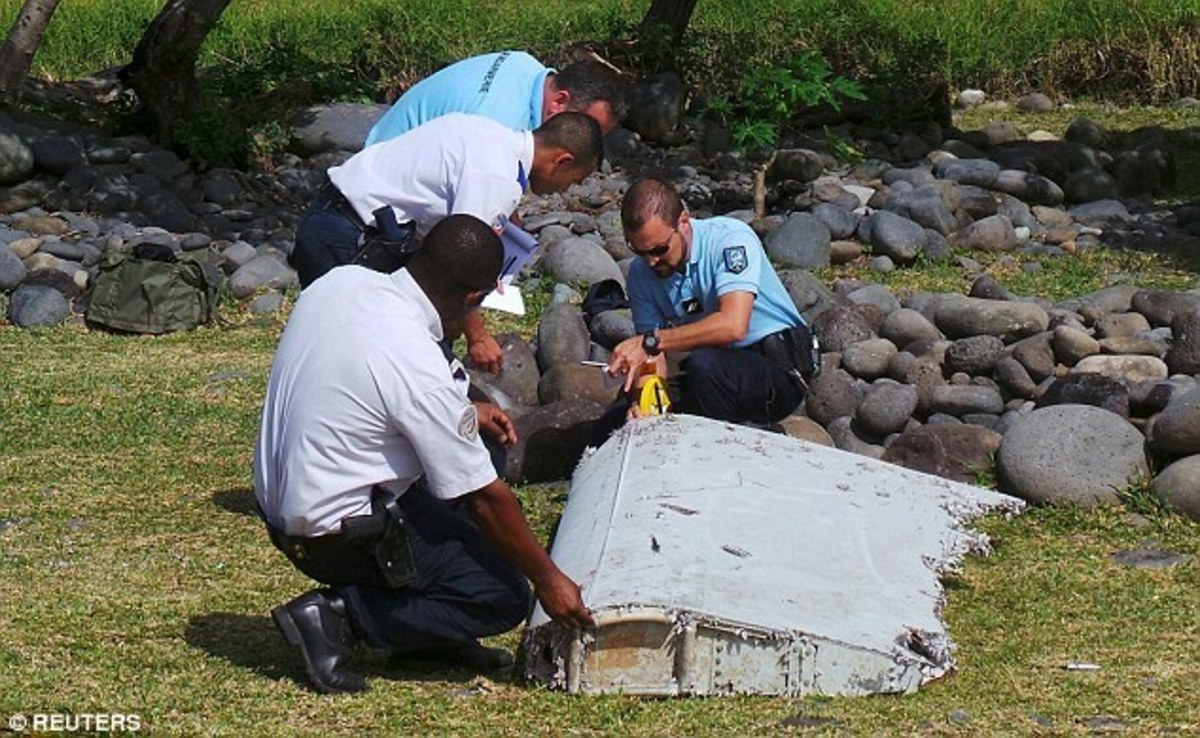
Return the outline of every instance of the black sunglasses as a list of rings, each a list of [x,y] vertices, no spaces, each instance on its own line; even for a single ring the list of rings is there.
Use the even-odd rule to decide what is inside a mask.
[[[659,245],[643,251],[636,249],[630,244],[628,244],[631,251],[637,256],[645,258],[659,258],[666,254],[669,249],[674,238],[678,233],[678,225],[673,228],[671,233],[666,241]]]

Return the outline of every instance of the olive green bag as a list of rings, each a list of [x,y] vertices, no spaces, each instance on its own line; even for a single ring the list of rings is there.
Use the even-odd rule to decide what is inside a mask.
[[[191,329],[209,322],[215,317],[215,306],[222,275],[218,268],[188,254],[177,254],[168,247],[155,244],[138,244],[129,253],[111,252],[100,263],[85,316],[89,326],[130,333],[159,334]]]

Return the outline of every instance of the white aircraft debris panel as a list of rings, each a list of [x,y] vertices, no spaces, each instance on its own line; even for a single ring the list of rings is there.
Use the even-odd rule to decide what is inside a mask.
[[[580,585],[599,626],[576,632],[552,623],[539,606],[525,635],[527,676],[553,687],[584,693],[620,692],[661,696],[747,693],[785,695],[854,695],[911,691],[953,668],[952,645],[940,616],[944,595],[938,576],[953,570],[967,552],[987,554],[987,537],[964,526],[987,511],[1018,513],[1024,504],[1015,498],[781,435],[685,415],[668,415],[630,423],[578,466],[552,549],[553,560]]]

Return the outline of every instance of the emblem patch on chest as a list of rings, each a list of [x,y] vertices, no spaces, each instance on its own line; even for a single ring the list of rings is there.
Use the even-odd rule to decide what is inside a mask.
[[[469,440],[474,440],[478,435],[478,417],[476,409],[473,405],[468,405],[464,411],[458,422],[457,430],[460,436]]]
[[[723,254],[724,263],[726,270],[732,273],[738,274],[744,271],[748,265],[748,258],[745,246],[732,246],[724,249]]]

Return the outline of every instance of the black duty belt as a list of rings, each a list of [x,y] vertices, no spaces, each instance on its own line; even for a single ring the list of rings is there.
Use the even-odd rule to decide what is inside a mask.
[[[314,201],[314,207],[338,213],[351,222],[361,231],[366,231],[367,227],[356,211],[343,194],[332,181],[327,178],[325,182]]]
[[[290,535],[276,528],[267,521],[260,508],[259,513],[266,524],[269,534],[276,546],[283,550],[290,550],[300,558],[310,557],[312,552],[328,546],[341,546],[347,542],[362,541],[371,541],[379,538],[387,528],[389,521],[394,521],[402,525],[404,519],[401,509],[402,496],[383,503],[380,495],[381,489],[377,485],[372,501],[372,513],[342,518],[339,531],[323,535],[310,537]]]
[[[820,373],[820,345],[806,324],[769,334],[756,343],[748,345],[746,349],[756,352],[789,372],[793,377],[805,384]]]
[[[780,345],[786,340],[783,334],[787,333],[790,329],[785,329],[768,335],[756,342],[745,346],[746,349],[762,355],[767,355],[774,352],[768,352],[768,344]]]

